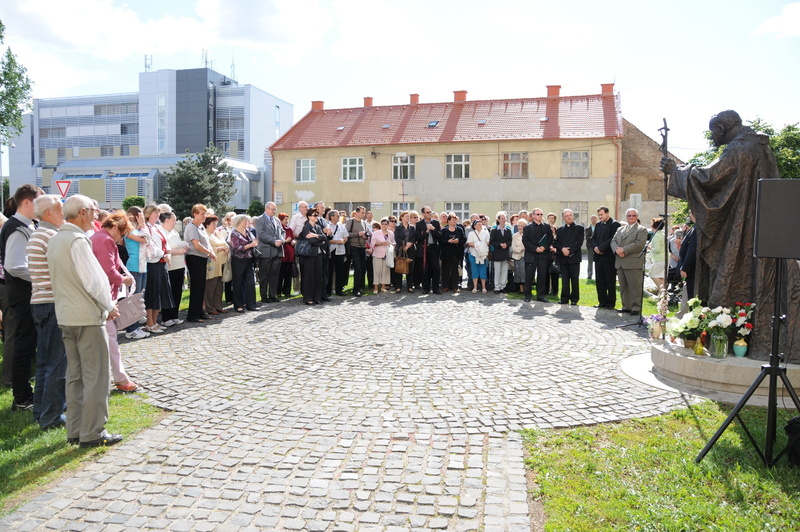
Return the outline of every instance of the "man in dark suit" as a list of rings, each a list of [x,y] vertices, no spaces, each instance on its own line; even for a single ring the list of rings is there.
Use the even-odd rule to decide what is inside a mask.
[[[565,224],[557,229],[555,243],[557,260],[560,266],[562,281],[562,288],[559,303],[577,305],[579,298],[579,279],[580,267],[582,259],[581,250],[585,234],[583,226],[574,223],[574,214],[572,210],[566,209],[561,212]]]
[[[587,249],[587,278],[591,280],[593,276],[594,256],[594,252],[591,243],[591,239],[593,238],[598,218],[595,214],[590,217],[590,223],[585,228],[585,238]]]
[[[548,269],[551,258],[550,248],[553,242],[552,230],[549,224],[542,222],[543,211],[536,207],[533,211],[533,222],[523,228],[522,242],[525,248],[525,284],[524,293],[526,302],[531,302],[531,293],[534,276],[536,276],[537,301],[548,302],[545,298]]]
[[[693,225],[684,237],[679,252],[679,259],[677,267],[682,279],[685,281],[686,293],[689,299],[693,298],[695,294],[694,289],[694,278],[696,258],[697,240],[696,230]],[[695,220],[694,215],[690,213],[690,218],[693,224]]]
[[[277,208],[275,203],[269,201],[265,206],[264,214],[256,218],[254,224],[258,241],[257,249],[261,254],[259,261],[259,276],[260,296],[262,302],[275,303],[279,301],[277,296],[280,268],[283,255],[283,244],[285,240],[285,232],[281,223],[276,214]]]
[[[421,213],[423,218],[416,225],[415,230],[417,241],[417,249],[421,256],[416,260],[421,260],[423,264],[423,292],[426,294],[431,291],[435,294],[441,294],[439,283],[441,272],[439,261],[440,257],[441,228],[438,220],[432,219],[432,212],[430,206],[424,206]]]
[[[598,298],[597,308],[603,308],[614,309],[616,304],[616,278],[615,255],[611,249],[611,240],[621,224],[610,216],[608,206],[602,206],[596,211],[600,222],[597,224],[590,244],[594,252],[596,287]]]

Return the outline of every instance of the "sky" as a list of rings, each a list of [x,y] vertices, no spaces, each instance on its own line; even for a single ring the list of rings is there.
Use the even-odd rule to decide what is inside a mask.
[[[38,0],[31,2],[2,2],[0,18],[6,27],[5,43],[28,70],[35,96],[40,98],[138,91],[138,73],[144,71],[145,56],[152,56],[153,70],[203,67],[203,49],[215,71],[229,76],[235,64],[235,79],[241,84],[251,84],[294,105],[295,122],[309,112],[312,100],[324,100],[326,109],[363,106],[363,96],[374,97],[374,105],[406,104],[411,93],[419,93],[421,103],[452,101],[454,90],[467,90],[469,100],[544,97],[547,85],[561,85],[561,95],[599,94],[601,83],[614,83],[621,97],[622,116],[660,143],[659,129],[667,118],[670,151],[685,160],[708,147],[704,135],[710,116],[725,109],[736,109],[745,121],[759,117],[778,128],[800,121],[800,1],[753,0],[619,0],[612,2],[593,0],[495,0],[489,3],[472,0],[138,0],[128,3],[115,0]]]

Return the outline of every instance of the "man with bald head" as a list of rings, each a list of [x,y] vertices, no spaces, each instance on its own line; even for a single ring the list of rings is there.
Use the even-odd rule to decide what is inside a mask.
[[[254,226],[258,243],[257,250],[262,254],[258,260],[260,294],[262,302],[275,303],[279,301],[277,295],[281,262],[284,254],[283,247],[285,239],[285,231],[276,214],[277,210],[276,203],[269,201],[265,206],[265,213],[255,219]]]

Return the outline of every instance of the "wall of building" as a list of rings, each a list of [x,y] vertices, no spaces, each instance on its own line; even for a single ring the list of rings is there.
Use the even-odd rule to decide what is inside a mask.
[[[593,211],[602,204],[613,206],[617,167],[616,148],[611,140],[603,139],[552,140],[431,144],[279,151],[273,152],[274,162],[275,191],[282,194],[284,204],[322,200],[329,204],[337,202],[371,202],[376,216],[391,214],[393,202],[411,201],[417,210],[425,203],[437,211],[444,209],[447,203],[468,202],[470,212],[482,212],[493,216],[507,202],[527,202],[527,208],[539,207],[546,211],[560,212],[565,203],[582,203],[585,211]],[[589,151],[589,178],[561,178],[561,159],[563,151]],[[528,179],[502,177],[504,153],[528,153]],[[470,156],[470,179],[446,179],[446,158],[447,154],[464,154]],[[415,179],[401,181],[392,179],[392,156],[399,152],[415,157]],[[342,161],[344,157],[363,157],[364,180],[360,182],[342,181]],[[295,182],[295,163],[296,159],[314,159],[316,163],[316,179],[314,183]]]

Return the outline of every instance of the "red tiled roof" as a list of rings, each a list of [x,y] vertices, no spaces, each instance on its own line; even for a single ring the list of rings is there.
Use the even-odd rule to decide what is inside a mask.
[[[493,100],[363,107],[346,109],[312,110],[271,146],[271,150],[284,150],[335,147],[483,141],[584,138],[610,138],[622,136],[623,131],[619,95],[609,94],[503,100]],[[433,121],[439,121],[435,127],[427,127]]]

